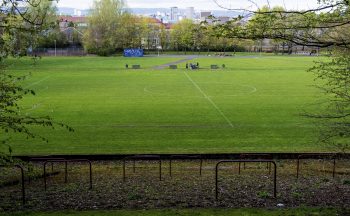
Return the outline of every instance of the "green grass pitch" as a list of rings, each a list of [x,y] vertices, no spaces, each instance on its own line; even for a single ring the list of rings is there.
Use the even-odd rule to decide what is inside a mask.
[[[10,141],[16,155],[77,154],[172,153],[222,153],[245,152],[297,152],[328,151],[327,147],[317,144],[317,128],[313,121],[300,116],[304,109],[311,111],[318,107],[310,105],[324,97],[314,86],[314,75],[305,71],[313,65],[317,57],[279,57],[275,56],[247,57],[243,56],[228,58],[198,58],[188,62],[198,62],[202,69],[194,71],[184,69],[185,63],[178,64],[179,69],[154,69],[155,66],[180,60],[186,57],[154,57],[134,58],[112,57],[71,57],[43,58],[33,67],[29,59],[13,61],[10,71],[21,74],[31,71],[31,75],[22,85],[36,91],[37,96],[27,96],[21,103],[23,113],[42,116],[49,115],[59,122],[64,122],[76,130],[73,134],[61,128],[54,130],[46,128],[32,128],[35,132],[43,135],[49,139],[49,143],[16,135]],[[141,64],[142,70],[125,69],[125,64]],[[225,65],[225,69],[209,70],[211,64]]]

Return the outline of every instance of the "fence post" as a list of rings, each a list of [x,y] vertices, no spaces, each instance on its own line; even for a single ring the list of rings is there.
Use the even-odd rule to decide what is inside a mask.
[[[239,163],[239,164],[243,162],[243,163],[247,162],[248,163],[253,163],[268,162],[273,164],[274,166],[274,180],[273,178],[274,184],[274,190],[273,194],[275,199],[277,196],[277,166],[275,162],[271,160],[223,160],[225,161],[220,161],[216,164],[215,171],[215,196],[216,202],[218,199],[218,175],[219,165],[223,163]]]

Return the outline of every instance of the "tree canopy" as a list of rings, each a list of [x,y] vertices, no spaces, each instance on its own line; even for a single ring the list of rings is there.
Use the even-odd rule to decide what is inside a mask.
[[[319,7],[313,9],[296,11],[280,7],[271,8],[267,6],[262,7],[255,11],[227,8],[230,10],[239,10],[247,12],[245,16],[240,16],[230,22],[216,26],[216,30],[222,32],[223,36],[234,38],[255,39],[280,39],[291,42],[298,45],[322,47],[343,47],[347,48],[349,45],[349,38],[343,37],[337,33],[339,29],[349,27],[350,22],[349,3],[347,0],[321,0]],[[247,26],[242,23],[248,22]]]
[[[326,101],[324,105],[325,109],[320,109],[320,113],[310,113],[306,112],[301,115],[311,118],[316,119],[321,128],[319,141],[328,144],[334,149],[338,151],[344,152],[350,149],[350,92],[349,88],[350,78],[350,29],[350,4],[348,0],[323,0],[319,2],[319,7],[307,10],[288,10],[282,7],[269,8],[269,6],[265,6],[255,11],[245,10],[238,9],[245,12],[246,16],[241,16],[225,24],[215,26],[214,29],[224,37],[232,38],[257,40],[264,39],[271,39],[289,42],[296,45],[307,46],[322,48],[329,48],[333,50],[333,54],[330,60],[317,63],[309,70],[316,74],[316,80],[322,80],[322,84],[318,84],[318,88],[322,90],[330,99]],[[237,9],[225,8],[231,10],[237,10]],[[217,3],[221,6],[218,1],[214,0]]]
[[[0,134],[4,135],[8,133],[8,136],[0,136],[0,147],[6,146],[8,150],[7,152],[0,148],[0,165],[1,164],[9,161],[8,153],[11,153],[10,141],[9,139],[13,133],[19,133],[24,135],[28,138],[32,138],[39,137],[45,141],[47,141],[43,135],[33,133],[30,127],[35,125],[42,126],[54,127],[54,125],[59,125],[65,127],[69,130],[73,129],[61,123],[56,123],[48,116],[34,116],[26,115],[22,112],[19,103],[27,94],[35,94],[34,90],[26,89],[20,85],[20,81],[27,77],[14,75],[7,70],[8,64],[7,58],[12,56],[16,58],[26,54],[27,49],[33,46],[38,33],[50,25],[50,20],[47,18],[52,11],[52,5],[50,1],[46,0],[4,0],[0,5],[0,94]]]
[[[118,48],[120,49],[128,38],[124,35],[129,31],[124,24],[128,24],[126,18],[130,16],[124,10],[125,5],[123,0],[102,0],[100,1],[94,1],[90,16],[89,15],[88,22],[89,27],[86,32],[83,39],[85,48],[88,52],[95,53],[101,55],[108,55],[114,53]]]

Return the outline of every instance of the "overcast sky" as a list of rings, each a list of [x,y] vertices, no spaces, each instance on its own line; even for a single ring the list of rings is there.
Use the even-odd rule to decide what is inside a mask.
[[[214,10],[219,8],[214,2],[214,0],[127,0],[127,6],[131,8],[169,8],[175,6],[180,8],[193,7],[197,10]],[[317,6],[317,0],[269,0],[271,6],[278,5],[284,6],[290,9],[306,9],[311,8]],[[87,9],[91,7],[93,0],[59,0],[58,7],[71,7],[79,9]],[[225,7],[247,9],[257,8],[248,0],[215,0],[220,4]],[[267,0],[254,0],[255,3],[260,6],[265,4],[266,6]]]

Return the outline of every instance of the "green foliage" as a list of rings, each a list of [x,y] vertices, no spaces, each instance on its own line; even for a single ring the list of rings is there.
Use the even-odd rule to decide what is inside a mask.
[[[136,192],[130,192],[127,197],[129,201],[130,200],[138,200],[143,197],[141,196],[143,195],[141,195]]]
[[[349,43],[349,39],[345,40],[339,33],[339,28],[342,27],[345,29],[349,22],[350,18],[348,4],[342,0],[338,1],[326,0],[323,6],[305,11],[296,11],[290,10],[280,7],[271,8],[267,6],[263,7],[257,11],[251,13],[254,14],[245,25],[242,17],[239,17],[225,24],[214,26],[216,33],[224,37],[256,40],[267,39],[274,39],[292,43],[298,45],[320,47],[328,47],[332,46],[339,47],[347,47]],[[332,11],[328,11],[331,7]],[[336,33],[337,37],[334,37]]]
[[[43,136],[34,133],[30,127],[34,125],[54,128],[54,123],[50,117],[46,116],[33,116],[22,113],[20,103],[26,95],[35,95],[34,91],[23,87],[19,84],[27,77],[12,73],[7,70],[9,63],[6,59],[11,56],[16,58],[26,54],[28,48],[34,48],[38,33],[52,24],[48,16],[52,14],[52,2],[47,0],[28,0],[24,1],[14,0],[4,0],[0,5],[0,12],[2,21],[0,24],[0,57],[0,134],[2,135],[0,139],[0,164],[4,164],[13,162],[11,158],[12,149],[10,143],[12,143],[11,137],[15,134],[22,134],[29,138],[39,137],[47,141]],[[65,127],[69,130],[73,129],[59,122],[58,125]],[[21,5],[22,9],[19,8]]]
[[[159,31],[159,33],[160,45],[163,50],[165,50],[169,48],[169,37],[170,37],[167,31],[166,30],[164,25],[161,25]]]
[[[195,24],[190,20],[183,20],[178,23],[174,25],[171,31],[169,42],[171,46],[169,47],[173,50],[190,51],[208,51],[206,52],[214,51],[218,52],[233,51],[241,52],[246,51],[254,44],[252,40],[240,40],[229,38],[217,33],[214,26],[210,24],[206,23]]]
[[[68,23],[68,27],[75,27],[74,23],[71,21]]]
[[[191,49],[194,45],[194,29],[195,25],[192,20],[186,19],[184,19],[179,22],[173,26],[172,30],[171,35],[173,46],[180,50],[187,50]]]
[[[291,193],[292,197],[294,197],[295,199],[299,199],[303,197],[305,195],[301,192],[294,191]]]
[[[271,195],[270,196],[269,192],[265,191],[258,191],[257,194],[258,197],[264,199],[269,198]]]
[[[140,42],[135,44],[135,39],[139,39],[137,40],[140,41],[140,32],[135,24],[137,19],[123,10],[125,6],[123,0],[103,0],[99,1],[95,1],[88,21],[89,26],[85,34],[83,39],[85,48],[88,52],[97,54],[103,56],[114,54],[116,50],[121,49],[130,45],[134,46],[140,44]]]
[[[121,43],[119,47],[118,46],[119,49],[126,48],[141,48],[142,44],[142,38],[146,38],[146,41],[150,36],[150,35],[153,31],[152,26],[151,24],[147,22],[147,18],[140,18],[130,14],[126,13],[124,13],[122,18],[121,21],[121,25],[118,34],[119,39]],[[147,45],[149,46],[149,41],[147,41]]]
[[[67,37],[63,31],[62,33],[59,29],[55,28],[57,29],[53,29],[47,32],[42,33],[38,38],[37,47],[42,48],[53,48],[55,47],[60,48],[67,47],[69,44]]]
[[[56,22],[55,13],[55,9],[52,5],[52,2],[48,0],[28,0],[22,1],[16,0],[12,1],[6,0],[0,3],[0,14],[4,14],[6,16],[1,17],[0,30],[0,59],[9,56],[23,56],[27,54],[27,49],[36,47],[37,38],[40,32],[52,26]],[[18,5],[20,1],[22,5]]]
[[[304,116],[314,118],[321,129],[320,134],[320,143],[329,146],[335,150],[341,152],[345,152],[350,150],[350,145],[349,141],[350,135],[350,94],[349,90],[350,72],[349,58],[350,50],[350,34],[349,29],[350,17],[349,2],[346,0],[332,1],[334,0],[323,0],[320,7],[303,11],[292,11],[281,7],[271,8],[266,6],[255,12],[247,24],[241,25],[242,18],[239,17],[235,20],[226,24],[214,26],[215,31],[225,37],[236,38],[259,40],[266,39],[273,39],[275,43],[282,43],[283,47],[288,46],[288,52],[291,53],[291,46],[296,45],[308,46],[321,48],[324,47],[332,47],[337,53],[332,57],[331,61],[321,62],[309,70],[315,73],[319,82],[318,86],[325,94],[329,98],[326,102],[321,104],[318,111],[314,113],[303,114]]]
[[[192,20],[186,19],[182,20],[174,25],[170,31],[166,30],[164,25],[156,22],[152,19],[143,17],[139,17],[129,14],[125,11],[123,1],[117,0],[105,0],[96,2],[95,3],[89,20],[89,24],[83,40],[85,49],[89,52],[103,56],[107,56],[113,54],[118,50],[126,48],[143,48],[151,50],[161,47],[163,50],[168,49],[187,51],[199,51],[204,49],[222,51],[229,50],[244,51],[246,45],[250,46],[252,42],[247,40],[234,40],[222,37],[215,33],[211,26],[204,26],[201,24],[195,24]]]
[[[318,88],[333,99],[325,101],[325,109],[321,109],[318,113],[306,114],[306,116],[312,117],[318,120],[321,126],[322,131],[320,135],[320,141],[329,145],[339,152],[345,152],[350,150],[350,145],[349,141],[350,137],[350,87],[349,89],[350,81],[350,59],[349,50],[343,50],[336,52],[330,61],[323,62],[319,62],[309,70],[314,73],[318,79],[322,81],[322,85],[318,85]]]
[[[23,97],[28,94],[35,95],[35,93],[33,90],[24,88],[20,85],[18,83],[26,78],[25,76],[15,76],[10,74],[5,71],[4,66],[2,66],[2,70],[0,72],[1,93],[0,104],[0,115],[1,119],[0,124],[0,131],[7,133],[20,133],[24,134],[29,138],[35,138],[37,135],[32,132],[28,127],[30,125],[40,125],[49,127],[53,128],[54,124],[51,118],[47,116],[39,117],[34,117],[23,114],[20,110],[19,101],[23,100]],[[0,140],[4,144],[8,140]],[[47,141],[44,137],[40,137],[45,141]],[[64,126],[63,123],[59,125]],[[71,129],[68,126],[67,129]],[[11,151],[11,149],[8,150]]]

